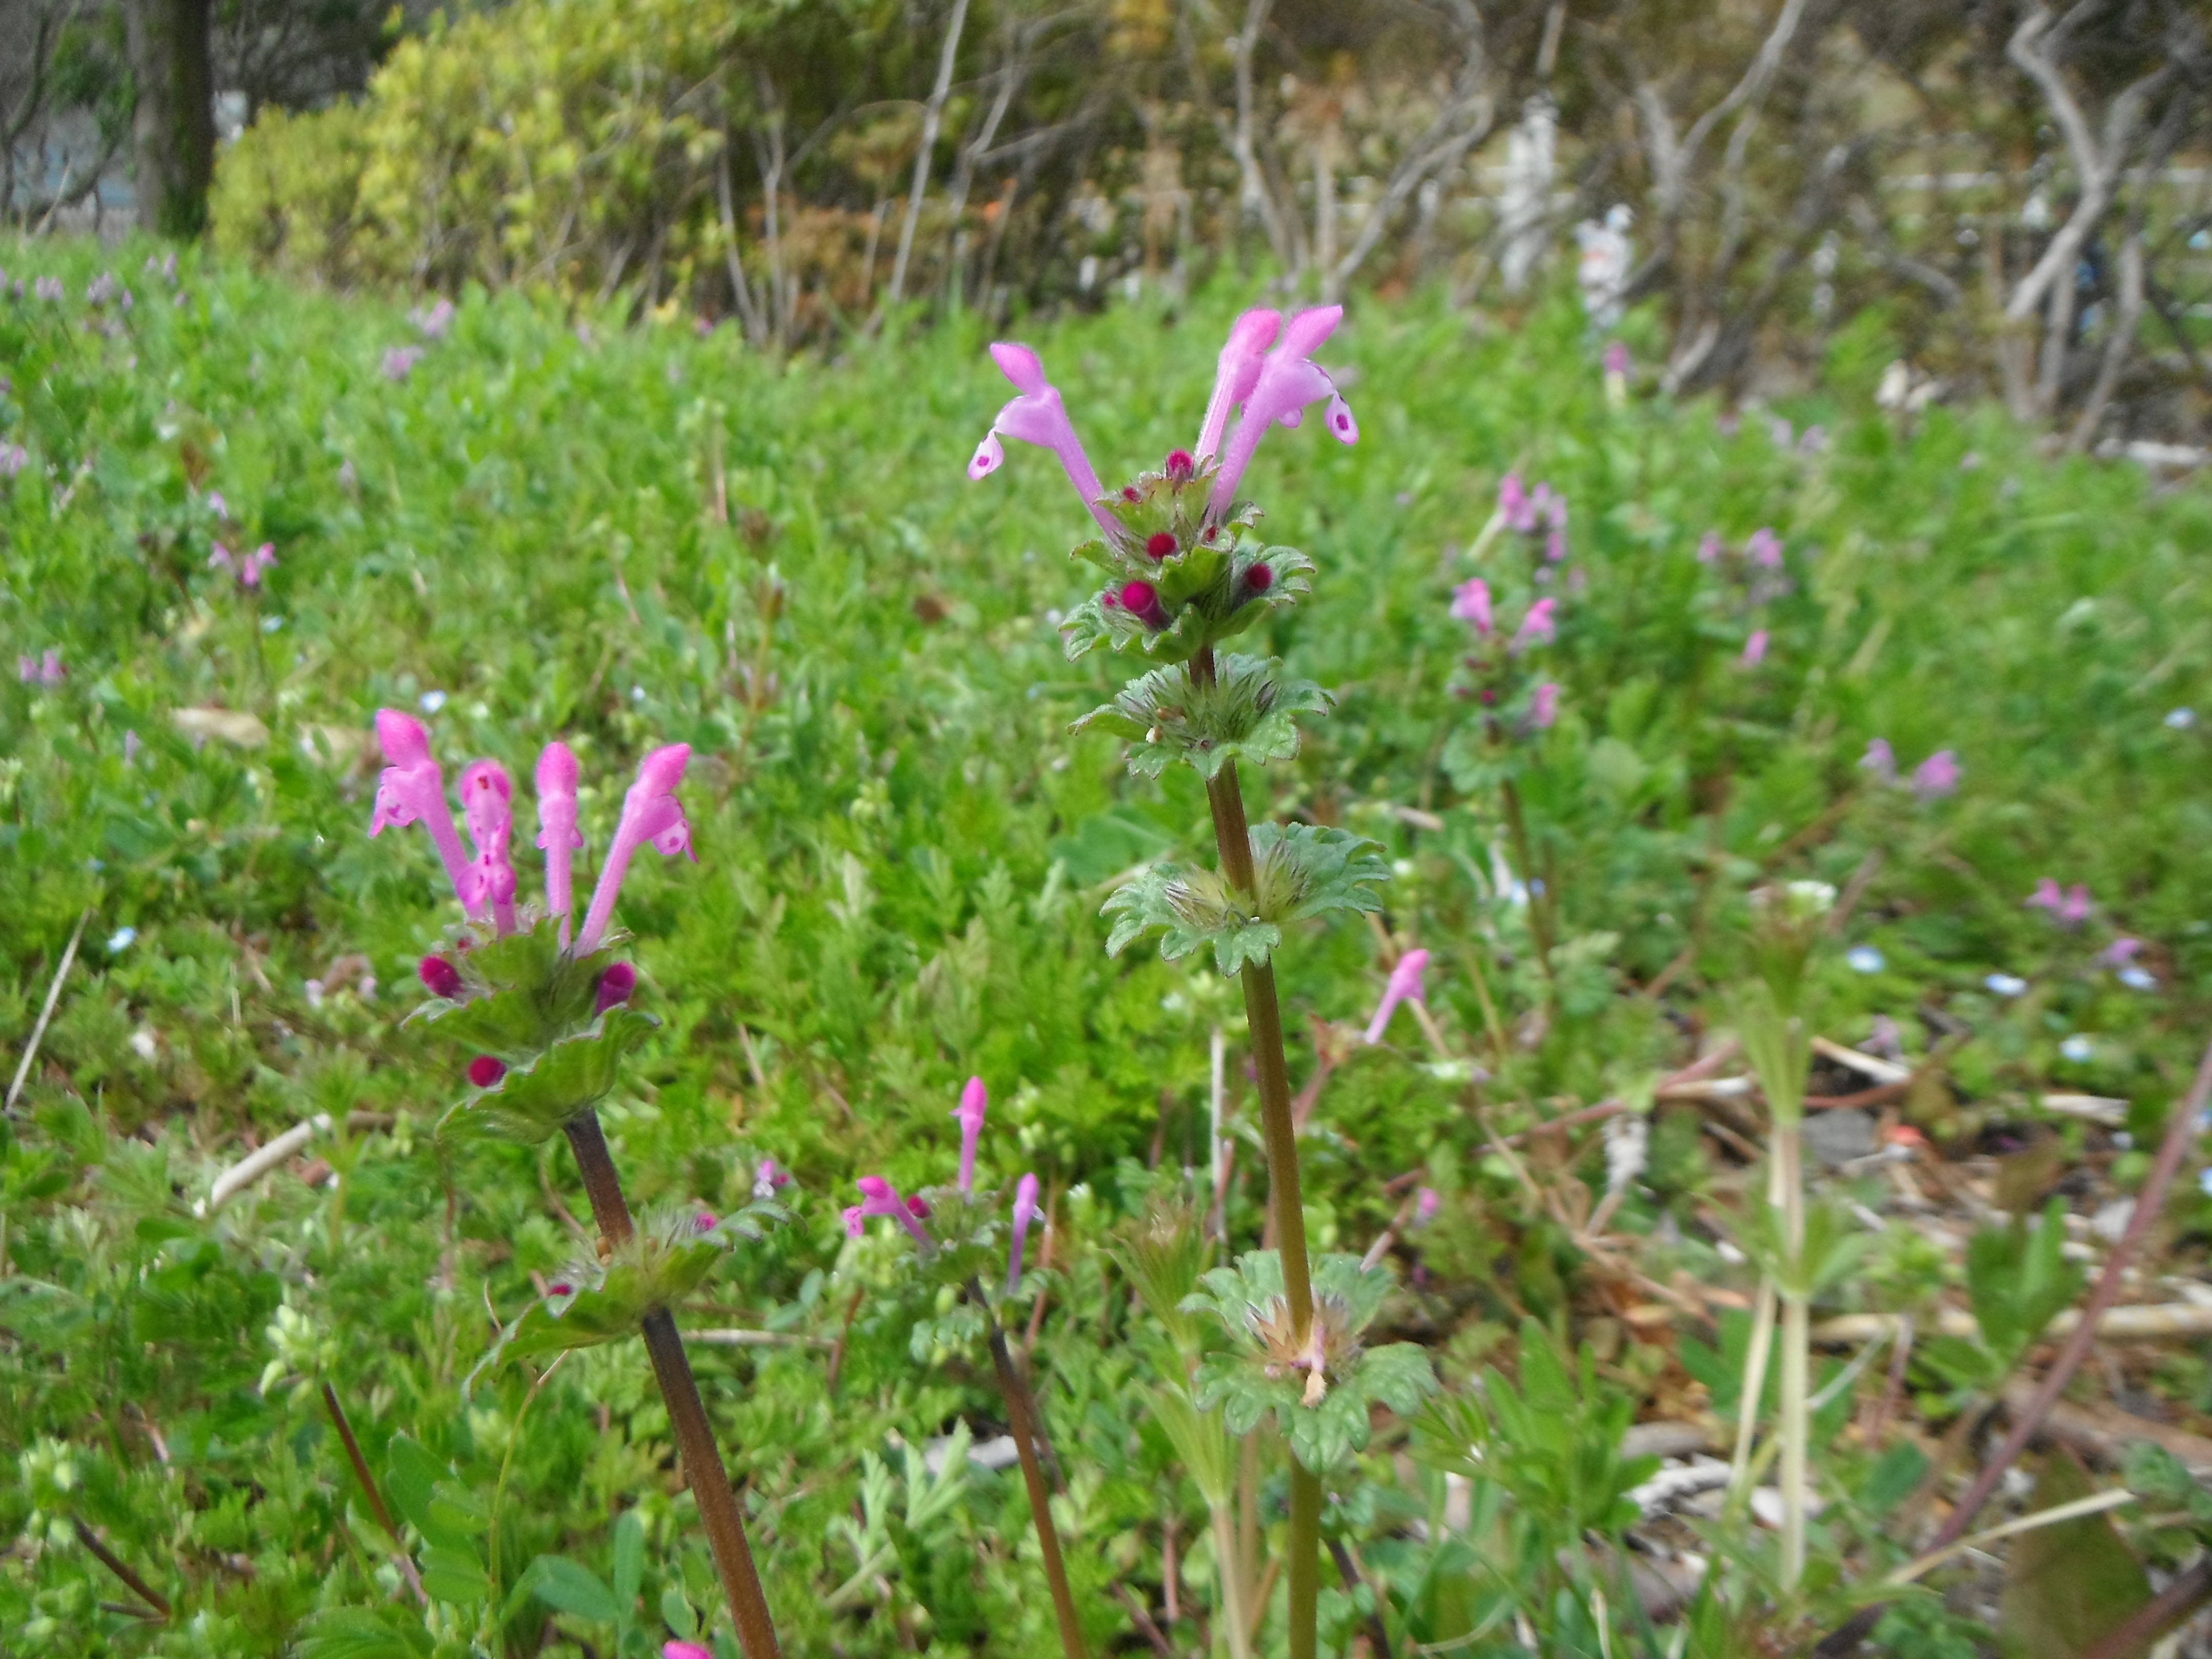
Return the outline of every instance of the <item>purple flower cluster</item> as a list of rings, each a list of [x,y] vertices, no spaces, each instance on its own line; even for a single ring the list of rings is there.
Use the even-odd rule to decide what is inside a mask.
[[[1908,785],[1923,805],[1948,796],[1957,790],[1963,769],[1950,749],[1937,750],[1913,769]],[[1878,737],[1871,740],[1858,765],[1882,786],[1896,786],[1901,781],[1894,751],[1887,739]]]
[[[462,773],[463,809],[476,855],[465,854],[426,730],[417,720],[399,711],[385,708],[377,714],[376,732],[387,763],[380,778],[369,834],[422,822],[430,836],[465,910],[472,920],[489,920],[501,935],[516,930],[516,878],[510,858],[513,821],[511,783],[504,769],[489,759],[474,763]],[[665,855],[690,853],[690,827],[674,793],[689,762],[690,746],[678,743],[647,755],[629,793],[574,948],[580,956],[597,949],[610,923],[617,895],[637,848],[648,843]],[[564,939],[573,898],[571,860],[582,841],[577,830],[576,762],[565,744],[549,744],[537,767],[541,847],[545,851],[547,913],[561,917]],[[620,982],[615,1001],[627,998],[635,971],[618,963],[629,977]]]
[[[265,543],[252,551],[242,555],[235,555],[221,542],[216,542],[208,562],[209,568],[221,569],[233,575],[240,586],[251,590],[258,588],[266,572],[278,562],[271,543]],[[221,495],[212,494],[210,499],[219,513],[222,510]]]
[[[51,689],[62,684],[67,676],[60,651],[54,647],[47,647],[41,656],[21,653],[18,658],[18,676],[21,683]]]
[[[1558,599],[1550,594],[1533,599],[1510,635],[1505,634],[1490,586],[1485,579],[1474,576],[1454,589],[1449,613],[1469,626],[1476,637],[1475,649],[1463,660],[1470,680],[1463,689],[1495,718],[1513,698],[1517,685],[1525,678],[1521,660],[1527,653],[1553,643],[1558,635]],[[1557,684],[1547,680],[1535,684],[1528,694],[1526,724],[1529,730],[1546,730],[1556,720],[1559,693]]]
[[[855,1183],[862,1201],[842,1211],[842,1221],[848,1237],[861,1237],[868,1220],[884,1216],[897,1220],[913,1238],[918,1250],[925,1256],[933,1254],[939,1244],[926,1224],[933,1214],[928,1202],[918,1194],[903,1196],[886,1177],[872,1175],[860,1177]],[[958,1170],[958,1190],[963,1197],[973,1196],[975,1154],[988,1108],[988,1089],[980,1076],[970,1078],[963,1087],[959,1105],[952,1115],[960,1123],[962,1139]],[[1018,1180],[1012,1201],[1008,1293],[1018,1285],[1028,1231],[1039,1213],[1036,1202],[1040,1182],[1030,1171]]]

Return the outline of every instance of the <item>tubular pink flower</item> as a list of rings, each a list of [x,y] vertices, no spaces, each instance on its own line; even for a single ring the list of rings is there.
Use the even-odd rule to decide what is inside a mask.
[[[856,1239],[864,1236],[866,1214],[864,1206],[856,1205],[846,1207],[842,1212],[842,1219],[848,1237]]]
[[[1411,1224],[1413,1228],[1425,1227],[1432,1221],[1440,1206],[1440,1197],[1432,1187],[1422,1186],[1417,1188],[1415,1205]]]
[[[935,1243],[906,1201],[884,1177],[872,1176],[860,1177],[855,1183],[864,1200],[859,1207],[862,1218],[881,1216],[893,1216],[903,1224],[924,1254],[934,1251]]]
[[[566,744],[556,740],[543,750],[535,771],[540,831],[535,844],[544,852],[547,909],[558,921],[561,942],[567,945],[571,927],[573,854],[583,845],[577,824],[577,787],[579,771],[576,757]]]
[[[690,752],[690,745],[678,743],[653,751],[641,763],[637,781],[626,793],[623,811],[574,949],[580,956],[595,951],[611,921],[615,902],[632,858],[640,845],[648,843],[663,854],[691,854],[689,825],[673,791],[683,776]]]
[[[380,709],[374,721],[380,744],[388,764],[380,776],[369,833],[373,838],[387,827],[403,828],[421,820],[432,837],[458,895],[467,908],[465,887],[469,868],[443,790],[441,773],[429,750],[428,733],[420,722],[398,710]]]
[[[1414,949],[1405,953],[1391,971],[1382,998],[1364,1034],[1364,1042],[1370,1047],[1381,1042],[1391,1018],[1401,1003],[1409,1000],[1425,1005],[1423,975],[1431,957],[1425,949]]]
[[[1544,681],[1535,688],[1532,696],[1530,716],[1532,726],[1538,730],[1548,730],[1556,721],[1559,697],[1559,689],[1556,683]]]
[[[662,1650],[662,1659],[714,1659],[711,1651],[702,1644],[679,1640],[672,1640],[665,1643]],[[441,301],[441,307],[449,308],[448,302]]]
[[[494,762],[482,759],[465,768],[460,779],[464,812],[477,854],[469,866],[459,893],[465,909],[475,914],[489,910],[501,936],[514,932],[516,879],[509,854],[512,829],[511,784],[505,769]]]
[[[1894,751],[1886,738],[1878,737],[1870,740],[1858,765],[1883,784],[1893,784],[1898,777]]]
[[[962,1194],[972,1193],[977,1142],[985,1121],[988,1102],[987,1087],[980,1076],[971,1076],[963,1088],[959,1106],[952,1115],[960,1121],[962,1138],[958,1183]]]
[[[2092,907],[2089,891],[2083,884],[2075,884],[2067,890],[2063,903],[2056,914],[2062,925],[2070,929],[2077,927],[2088,918]]]
[[[1557,600],[1548,596],[1533,602],[1512,641],[1512,647],[1516,650],[1549,644],[1555,639],[1557,629],[1555,617]]]
[[[1260,377],[1267,349],[1273,344],[1281,327],[1281,313],[1271,308],[1255,308],[1243,313],[1232,325],[1218,360],[1217,377],[1193,457],[1200,464],[1218,453],[1231,410],[1247,401]]]
[[[2063,904],[2063,896],[2060,885],[2054,878],[2045,877],[2039,879],[2034,891],[2024,902],[2024,908],[2041,908],[2055,917],[2060,913]]]
[[[1522,481],[1517,472],[1509,472],[1501,479],[1496,512],[1508,529],[1522,532],[1533,530],[1537,521],[1535,505],[1526,492]]]
[[[610,965],[600,976],[594,994],[594,1015],[601,1014],[628,1001],[635,989],[637,976],[635,969],[632,963],[618,962]]]
[[[1915,792],[1923,803],[1943,798],[1956,790],[1962,771],[1952,751],[1947,749],[1933,753],[1915,769],[1912,781]]]
[[[1358,428],[1328,375],[1310,361],[1311,354],[1324,343],[1342,317],[1341,306],[1327,306],[1302,311],[1285,325],[1279,342],[1266,358],[1244,404],[1235,431],[1229,440],[1208,501],[1208,514],[1218,519],[1228,511],[1259,442],[1271,424],[1296,427],[1305,407],[1325,398],[1330,399],[1328,423],[1331,434],[1347,445],[1357,441]]]
[[[1111,542],[1119,540],[1119,526],[1100,502],[1103,489],[1066,412],[1060,394],[1046,378],[1041,359],[1033,349],[1019,343],[1000,342],[988,348],[994,361],[1021,394],[1004,404],[967,469],[971,481],[977,481],[996,471],[1005,460],[1002,436],[1054,450],[1079,496]]]
[[[1771,528],[1762,526],[1747,539],[1744,550],[1745,556],[1753,563],[1769,569],[1779,568],[1783,561],[1783,545]]]
[[[1469,623],[1480,636],[1488,639],[1495,630],[1490,592],[1484,580],[1475,576],[1455,588],[1449,614],[1455,618]]]
[[[1624,343],[1615,340],[1607,343],[1603,354],[1603,372],[1609,376],[1624,377],[1629,373],[1631,364],[1629,352]]]
[[[1022,1269],[1027,1231],[1038,1213],[1036,1201],[1039,1188],[1038,1177],[1032,1172],[1023,1174],[1017,1184],[1013,1202],[1009,1270],[1007,1286],[1009,1294],[1014,1293],[1018,1288]]]
[[[258,588],[264,573],[278,562],[273,550],[273,543],[264,543],[252,552],[246,555],[240,562],[238,573],[238,580],[241,585],[250,589]]]
[[[1762,662],[1766,653],[1769,639],[1768,630],[1762,628],[1753,631],[1747,641],[1741,658],[1741,665],[1746,667],[1755,667]]]
[[[2124,936],[2115,939],[2097,958],[2101,964],[2116,969],[2130,966],[2143,946],[2142,941],[2136,938]]]
[[[1723,545],[1717,532],[1707,531],[1700,539],[1695,556],[1700,563],[1711,564],[1717,561],[1723,554]]]
[[[222,569],[226,574],[236,575],[238,568],[236,559],[228,548],[220,542],[212,544],[212,550],[208,561],[208,568]]]

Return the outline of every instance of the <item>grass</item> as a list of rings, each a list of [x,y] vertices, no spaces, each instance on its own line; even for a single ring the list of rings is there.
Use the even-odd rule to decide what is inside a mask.
[[[1198,1640],[1207,1510],[1140,1403],[1143,1313],[1100,1249],[1163,1168],[1204,1164],[1213,1029],[1229,1031],[1232,1239],[1256,1243],[1264,1194],[1233,997],[1213,976],[1140,954],[1109,959],[1097,909],[1130,866],[1211,844],[1202,788],[1131,781],[1115,745],[1066,726],[1119,682],[1062,658],[1051,624],[1084,591],[1061,555],[1079,525],[1055,469],[1035,451],[971,486],[961,468],[1005,393],[972,328],[854,343],[838,362],[770,365],[723,331],[580,322],[514,297],[464,301],[448,336],[422,342],[400,307],[186,260],[179,284],[119,264],[136,303],[88,306],[89,247],[1,248],[26,297],[0,301],[0,440],[27,463],[0,491],[0,633],[16,654],[59,652],[65,678],[0,686],[0,1041],[19,1053],[75,928],[85,942],[0,1147],[0,1628],[33,1653],[280,1653],[319,1608],[389,1601],[399,1581],[319,1394],[330,1380],[380,1468],[397,1432],[455,1470],[457,1501],[499,1509],[502,1584],[545,1552],[616,1575],[616,1516],[634,1512],[647,1540],[636,1621],[562,1613],[557,1639],[639,1650],[676,1602],[717,1604],[690,1502],[674,1481],[667,1423],[635,1350],[463,1394],[496,1320],[574,1243],[545,1194],[582,1210],[562,1159],[505,1148],[441,1152],[459,1061],[405,1024],[414,962],[451,920],[426,838],[367,836],[370,716],[385,704],[428,714],[448,775],[489,754],[523,775],[544,740],[581,757],[587,840],[602,848],[637,756],[688,740],[697,866],[653,862],[626,890],[623,921],[665,1026],[605,1117],[634,1198],[734,1200],[772,1155],[796,1172],[799,1217],[702,1297],[686,1325],[747,1325],[842,1344],[713,1349],[700,1359],[789,1651],[1030,1653],[1053,1640],[1018,1484],[981,1469],[942,1504],[901,1449],[996,1411],[988,1364],[955,1345],[919,1365],[889,1281],[891,1246],[838,1224],[855,1171],[939,1178],[957,1133],[948,1116],[971,1071],[990,1082],[989,1176],[1036,1168],[1052,1195],[1057,1273],[1041,1328],[1042,1403],[1071,1483],[1064,1522],[1094,1641],[1139,1639],[1115,1583],[1165,1618],[1164,1540],[1187,1564],[1181,1644]],[[1609,1097],[1634,1097],[1727,1020],[1749,888],[1765,878],[1826,880],[1847,919],[1814,972],[1820,1029],[1847,1042],[1893,1018],[1908,1059],[1938,1050],[1902,1108],[1933,1140],[1960,1152],[2050,1135],[2066,1162],[2140,1181],[2144,1158],[2036,1105],[2045,1091],[2126,1101],[2147,1147],[2203,1041],[2211,981],[2212,496],[2035,449],[1987,410],[1874,409],[1885,351],[1870,323],[1839,347],[1789,437],[1706,408],[1610,404],[1577,319],[1559,304],[1490,326],[1424,301],[1355,309],[1340,362],[1364,432],[1350,451],[1311,429],[1270,437],[1248,486],[1320,568],[1316,597],[1267,642],[1340,701],[1268,776],[1273,809],[1375,836],[1395,861],[1388,929],[1433,955],[1438,1053],[1398,1024],[1383,1048],[1351,1049],[1385,969],[1369,930],[1301,938],[1281,957],[1295,1086],[1332,1049],[1304,1158],[1316,1249],[1364,1249],[1409,1173],[1445,1194],[1431,1230],[1399,1247],[1417,1283],[1385,1322],[1434,1348],[1449,1382],[1488,1358],[1528,1376],[1522,1316],[1594,1352],[1560,1386],[1697,1409],[1674,1334],[1623,1322],[1621,1283],[1484,1146],[1499,1133]],[[1558,940],[1538,961],[1529,916],[1497,879],[1511,842],[1452,680],[1466,629],[1445,613],[1502,474],[1546,479],[1571,501],[1574,592],[1546,664],[1564,688],[1559,719],[1514,777]],[[1235,295],[1030,332],[1108,478],[1155,465],[1201,409]],[[1680,1113],[1660,1113],[1644,1182],[1619,1206],[1647,1279],[1749,1285],[1722,1264],[1704,1206],[1741,1183]],[[1449,1640],[1480,1621],[1408,1521],[1438,1500],[1377,1448],[1335,1522],[1382,1577],[1393,1632]],[[1823,1293],[1822,1311],[1922,1301],[1960,1280],[1891,1229],[1877,1268]],[[282,1171],[210,1216],[214,1176],[316,1110],[342,1121]],[[1695,556],[1771,526],[1790,586],[1755,608]],[[1858,763],[1880,736],[1908,767],[1939,748],[1964,768],[1955,795],[1922,805]],[[129,1598],[77,1542],[82,1519],[176,1607],[160,1626],[100,1605]],[[1595,1139],[1530,1158],[1553,1192],[1603,1185]],[[2022,905],[2039,878],[2082,883],[2095,910],[2078,929]],[[1595,1638],[1531,1587],[1504,1593],[1563,1651]],[[210,545],[274,544],[258,592],[209,567]],[[1863,1492],[1886,1448],[1837,1446],[1826,1475]],[[501,1628],[526,1653],[557,1602],[523,1597]],[[2136,989],[2096,961],[2119,936],[2142,940]],[[2203,1366],[2176,1355],[2161,1384],[2188,1409]]]

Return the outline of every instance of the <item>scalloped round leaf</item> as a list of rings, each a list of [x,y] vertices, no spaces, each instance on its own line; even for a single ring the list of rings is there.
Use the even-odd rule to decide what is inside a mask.
[[[608,1011],[582,1033],[551,1044],[528,1064],[510,1069],[497,1084],[464,1100],[446,1115],[440,1130],[481,1133],[532,1145],[549,1137],[569,1120],[605,1097],[616,1085],[623,1059],[659,1024],[658,1019],[623,1005]]]
[[[494,1054],[512,1064],[523,1062],[592,1022],[599,979],[616,957],[615,948],[606,946],[578,958],[553,946],[550,927],[506,937],[460,955],[457,960],[464,978],[477,993],[462,1000],[430,1002],[418,1015],[441,1037],[477,1052]]]

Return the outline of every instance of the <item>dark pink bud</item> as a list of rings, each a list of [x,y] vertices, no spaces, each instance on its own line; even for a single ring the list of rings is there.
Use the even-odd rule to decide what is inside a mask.
[[[556,1282],[548,1287],[548,1294],[553,1297],[566,1297],[574,1294],[574,1287],[570,1282],[565,1280]]]
[[[1188,452],[1178,449],[1169,453],[1164,464],[1164,474],[1171,484],[1179,486],[1190,481],[1194,475],[1195,465],[1194,459]]]
[[[1101,608],[1107,611],[1114,611],[1121,608],[1121,601],[1116,593],[1110,589],[1103,592],[1100,598]]]
[[[1243,577],[1248,591],[1254,594],[1264,593],[1272,587],[1273,574],[1271,567],[1264,563],[1256,563],[1248,568]]]
[[[1119,592],[1121,605],[1148,628],[1157,629],[1166,628],[1168,621],[1153,584],[1139,580],[1126,583]]]
[[[1209,544],[1212,544],[1218,539],[1218,526],[1208,525],[1201,532],[1200,539]]]
[[[1171,532],[1163,531],[1153,534],[1146,540],[1146,554],[1155,560],[1163,560],[1175,553],[1178,547],[1177,540]]]
[[[610,966],[600,976],[595,997],[595,1013],[602,1013],[627,1001],[635,990],[637,974],[633,965],[627,963],[617,963]]]
[[[1493,688],[1485,687],[1479,692],[1480,699],[1485,706],[1495,705],[1498,694]]]
[[[906,1207],[908,1212],[918,1220],[927,1220],[931,1213],[928,1205],[919,1194],[908,1197],[906,1200]]]
[[[711,1232],[717,1224],[717,1218],[710,1212],[702,1212],[695,1216],[693,1223],[694,1231],[702,1234]]]
[[[1121,491],[1122,498],[1127,501],[1133,503],[1142,500],[1140,493],[1134,485],[1126,485]]]
[[[507,1069],[504,1062],[491,1055],[479,1055],[471,1061],[467,1069],[468,1079],[472,1085],[480,1089],[488,1089],[501,1082]]]
[[[450,1000],[459,998],[463,988],[462,978],[455,966],[443,957],[430,953],[421,959],[418,970],[422,983],[435,996]]]

